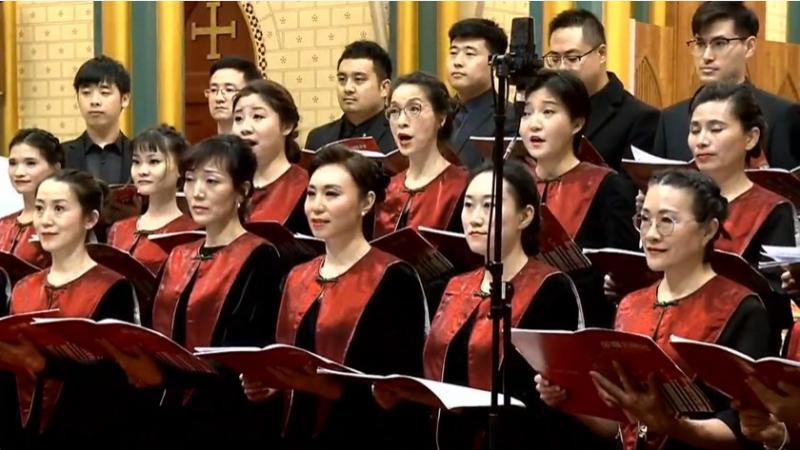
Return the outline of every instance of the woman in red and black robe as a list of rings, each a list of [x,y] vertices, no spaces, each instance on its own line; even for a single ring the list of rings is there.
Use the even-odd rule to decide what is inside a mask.
[[[148,239],[148,235],[195,230],[198,226],[192,219],[181,211],[177,202],[177,192],[180,175],[179,165],[182,154],[188,150],[188,142],[177,130],[169,126],[162,126],[141,132],[131,143],[133,151],[131,170],[131,176],[139,194],[148,198],[148,207],[144,214],[128,218],[114,223],[108,234],[107,243],[129,253],[154,273],[158,273],[168,254],[163,248]]]
[[[553,214],[570,237],[582,248],[613,248],[636,250],[636,235],[630,220],[635,212],[634,195],[624,178],[610,169],[577,160],[576,151],[580,143],[581,133],[590,114],[590,101],[586,89],[577,77],[567,72],[542,70],[526,90],[526,103],[519,130],[529,157],[536,161],[534,169],[542,202]],[[598,269],[590,268],[570,272],[585,307],[586,326],[611,326],[615,306],[604,298],[603,275]]]
[[[386,191],[386,199],[376,206],[373,234],[376,238],[405,227],[426,227],[461,232],[459,213],[469,173],[463,167],[451,164],[442,154],[442,149],[446,146],[453,127],[449,107],[450,97],[444,84],[434,77],[420,72],[416,72],[399,78],[393,85],[390,105],[386,111],[395,141],[401,154],[408,158],[409,168],[393,176]]]
[[[257,164],[253,191],[247,221],[277,221],[293,232],[305,234],[309,233],[308,224],[303,212],[304,195],[308,181],[308,175],[305,169],[295,164],[300,158],[300,149],[296,142],[299,114],[291,93],[278,83],[268,80],[258,80],[250,83],[237,94],[233,101],[234,117],[233,132],[241,137],[250,144],[256,156]]]
[[[45,179],[38,188],[34,224],[42,246],[52,257],[52,266],[20,280],[13,292],[10,307],[11,315],[58,308],[60,317],[79,317],[97,320],[109,318],[131,322],[138,320],[138,308],[132,285],[119,274],[93,261],[85,248],[86,234],[99,220],[103,189],[91,175],[73,170],[64,170]],[[14,342],[3,342],[0,347],[5,362],[20,368],[16,373],[20,424],[25,428],[27,444],[33,448],[51,448],[55,446],[97,447],[104,444],[120,448],[131,448],[137,437],[138,403],[115,364],[102,363],[86,365],[52,356],[25,339]]]
[[[9,147],[9,178],[13,187],[23,198],[24,210],[0,218],[0,251],[12,254],[26,262],[40,268],[48,267],[51,259],[36,240],[33,224],[36,191],[41,181],[62,168],[64,158],[63,150],[57,138],[48,132],[40,129],[22,129],[13,137]],[[0,277],[0,292],[4,292],[5,277]],[[6,310],[6,300],[4,296],[0,313]]]
[[[276,331],[277,342],[298,346],[365,373],[422,376],[422,350],[428,323],[425,298],[418,275],[409,264],[370,246],[363,234],[361,223],[376,201],[381,200],[387,181],[376,164],[359,154],[337,145],[319,151],[311,165],[311,176],[305,208],[313,234],[326,242],[326,255],[295,267],[290,273],[285,284]],[[400,449],[420,448],[426,436],[426,411],[413,407],[385,412],[373,402],[368,384],[344,385],[321,382],[319,377],[283,369],[273,374],[296,390],[285,392],[289,406],[284,423],[288,448],[312,448],[319,449],[364,448]],[[245,384],[246,390],[252,395],[258,390]]]
[[[13,187],[23,198],[23,210],[0,218],[0,251],[12,254],[20,259],[37,267],[44,268],[50,265],[50,255],[42,249],[40,244],[31,240],[36,236],[33,224],[36,190],[43,179],[61,168],[64,161],[64,153],[58,139],[47,131],[36,129],[22,129],[14,136],[9,146],[9,178]],[[19,427],[12,425],[18,422],[16,418],[16,403],[13,399],[16,395],[13,375],[9,373],[0,373],[0,429],[0,447],[11,445],[14,439],[19,436]],[[10,281],[4,274],[0,273],[0,317],[7,316],[11,290]]]
[[[665,276],[654,285],[627,295],[621,302],[616,315],[615,329],[647,335],[688,374],[693,373],[668,342],[671,335],[723,345],[757,359],[770,353],[769,339],[770,329],[767,312],[759,297],[748,289],[715,273],[709,261],[711,252],[726,216],[727,204],[719,189],[709,177],[694,171],[667,171],[656,175],[650,183],[641,212],[637,219],[648,265],[651,270],[663,272]],[[712,415],[701,417],[676,417],[659,394],[644,380],[630,380],[630,386],[619,386],[598,373],[592,373],[600,398],[608,404],[622,408],[633,421],[622,424],[605,419],[583,416],[578,417],[599,434],[613,437],[619,430],[623,449],[686,449],[739,448],[750,445],[740,431],[739,416],[730,406],[728,399],[699,383],[715,409]],[[570,393],[537,375],[537,388],[546,404],[557,408]],[[621,378],[625,370],[619,368]]]
[[[255,166],[255,157],[247,144],[235,135],[223,135],[206,139],[191,149],[183,162],[185,181],[184,189],[193,220],[206,230],[206,239],[174,247],[163,266],[153,306],[152,327],[190,350],[200,347],[219,346],[264,346],[272,343],[280,295],[281,265],[277,251],[270,243],[246,231],[242,220]],[[237,374],[222,368],[215,375],[190,375],[159,365],[150,356],[142,355],[132,360],[124,355],[118,360],[136,386],[152,390],[167,388],[159,410],[153,412],[154,442],[150,445],[184,447],[209,445],[248,445],[271,446],[277,441],[279,405],[254,405],[243,396]]]
[[[720,187],[723,195],[729,202],[729,217],[723,224],[724,233],[715,245],[717,249],[736,253],[755,266],[761,259],[762,245],[796,246],[796,214],[794,206],[785,198],[750,181],[745,171],[751,158],[760,157],[762,150],[761,140],[766,127],[762,112],[751,92],[746,86],[727,83],[713,83],[703,87],[691,102],[688,142],[699,170],[709,175]],[[772,344],[776,352],[779,348],[781,332],[791,326],[791,314],[788,296],[781,290],[779,276],[769,275],[770,281],[776,291],[775,295],[763,299],[770,315],[773,332]]]
[[[504,168],[502,259],[504,281],[512,284],[511,314],[512,328],[574,330],[583,326],[582,309],[573,283],[565,274],[533,257],[537,253],[536,236],[539,226],[539,199],[533,178],[523,165],[510,161]],[[431,325],[424,352],[425,376],[434,380],[487,390],[492,390],[490,297],[491,275],[482,268],[451,279]],[[532,381],[536,372],[515,352],[503,358],[508,382],[506,393],[523,401],[527,409],[503,416],[504,449],[610,448],[614,442],[596,437],[574,419],[544,405],[539,398]],[[486,256],[492,200],[492,170],[488,167],[478,171],[468,186],[461,217],[470,247],[474,252]],[[458,413],[440,412],[436,436],[439,449],[487,448],[486,409]]]

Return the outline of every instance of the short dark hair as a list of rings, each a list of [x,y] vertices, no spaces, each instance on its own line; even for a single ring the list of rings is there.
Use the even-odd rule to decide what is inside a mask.
[[[372,61],[375,73],[380,81],[392,78],[392,70],[393,70],[391,58],[386,50],[377,43],[372,41],[364,40],[358,40],[347,45],[341,55],[337,63],[337,71],[343,60],[348,59],[368,59]]]
[[[488,19],[478,18],[467,18],[459,21],[452,25],[448,33],[450,41],[460,38],[476,38],[483,39],[486,43],[486,45],[491,54],[504,54],[508,46],[508,38],[506,32],[494,21]]]
[[[249,144],[237,135],[228,134],[210,137],[196,144],[185,154],[181,164],[181,174],[194,169],[201,165],[214,161],[231,177],[235,190],[242,194],[245,199],[240,206],[238,211],[240,220],[244,220],[247,214],[248,206],[248,199],[252,192],[253,180],[257,163],[256,158]],[[245,185],[249,182],[249,188]]]
[[[697,8],[692,18],[691,28],[694,36],[699,35],[702,31],[715,22],[722,20],[733,20],[736,34],[744,37],[757,36],[759,31],[759,20],[756,14],[741,1],[706,1]]]
[[[573,138],[573,149],[577,151],[579,147],[583,132],[591,114],[591,104],[588,92],[582,81],[570,71],[542,69],[535,74],[525,90],[525,98],[529,97],[532,93],[543,88],[559,99],[566,107],[571,119],[584,119],[583,127]]]
[[[375,195],[375,205],[385,199],[385,192],[390,180],[378,163],[357,152],[352,151],[342,144],[335,144],[324,148],[316,153],[309,167],[309,176],[320,168],[329,165],[341,165],[351,176],[355,182],[362,197],[367,195],[371,190]]]
[[[185,136],[172,126],[165,124],[161,124],[160,126],[147,129],[138,134],[131,142],[131,148],[134,154],[138,152],[160,152],[172,158],[179,166],[184,154],[189,150],[189,144]]]
[[[519,210],[530,204],[534,210],[534,218],[530,225],[522,231],[522,243],[523,249],[527,255],[532,256],[538,254],[538,237],[541,226],[541,218],[540,214],[541,204],[540,198],[535,177],[532,173],[523,163],[512,160],[506,160],[503,166],[503,179],[509,184],[512,197]],[[494,166],[492,162],[486,162],[473,173],[468,184],[479,174],[494,171]]]
[[[707,223],[714,219],[718,219],[719,227],[717,233],[709,242],[706,248],[705,261],[709,261],[714,250],[714,243],[723,230],[722,226],[728,215],[728,200],[722,195],[719,187],[709,175],[695,170],[681,169],[668,169],[654,173],[649,182],[649,186],[659,185],[688,190],[693,194],[692,210],[694,218],[698,223]]]
[[[444,125],[439,128],[437,135],[437,140],[441,142],[449,139],[453,129],[453,123],[452,100],[444,83],[436,77],[430,74],[418,71],[400,77],[393,83],[392,90],[392,96],[397,87],[405,84],[409,84],[418,86],[424,91],[428,101],[431,103],[434,113],[445,118]]]
[[[275,81],[260,79],[251,82],[237,93],[232,102],[232,109],[235,109],[237,104],[241,98],[250,95],[256,95],[277,113],[281,126],[292,126],[292,131],[286,136],[284,149],[287,159],[291,162],[295,163],[299,160],[301,151],[299,145],[296,141],[298,134],[297,128],[300,118],[298,110],[291,93],[283,86]]]
[[[605,29],[602,23],[594,14],[587,10],[583,9],[570,9],[562,12],[555,16],[549,23],[549,33],[551,38],[554,31],[565,28],[582,27],[583,39],[590,46],[595,47],[606,43]]]
[[[752,91],[747,85],[729,82],[713,82],[703,86],[695,95],[690,103],[690,119],[698,105],[714,101],[729,101],[732,107],[731,111],[740,123],[743,130],[748,131],[754,128],[758,128],[760,132],[759,139],[755,146],[747,152],[747,159],[760,156],[762,149],[762,145],[766,136],[767,123],[763,113]]]
[[[76,196],[80,205],[84,216],[94,210],[102,214],[104,198],[108,193],[108,189],[107,185],[87,172],[74,169],[65,169],[54,173],[44,179],[37,188],[37,191],[45,181],[50,180],[62,182],[68,185],[71,190]]]
[[[237,55],[227,55],[216,61],[209,69],[209,78],[217,71],[223,69],[232,69],[242,73],[244,77],[245,82],[249,82],[255,80],[264,78],[263,76],[253,61]]]
[[[65,160],[65,156],[63,148],[59,141],[59,139],[49,132],[45,130],[37,128],[26,128],[18,131],[9,144],[9,152],[14,147],[20,144],[26,144],[39,150],[42,157],[51,167],[59,163],[64,168]]]
[[[129,73],[121,63],[114,59],[104,55],[100,55],[85,61],[78,70],[74,78],[73,86],[76,92],[82,87],[105,83],[116,86],[122,95],[131,93],[131,78]]]

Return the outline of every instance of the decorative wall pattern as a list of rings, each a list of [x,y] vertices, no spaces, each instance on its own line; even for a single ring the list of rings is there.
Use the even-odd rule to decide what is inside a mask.
[[[771,0],[766,3],[766,27],[765,25],[766,40],[778,42],[787,42],[787,30],[788,8],[788,1]]]
[[[299,142],[303,143],[309,130],[337,118],[341,115],[336,96],[336,65],[341,52],[348,43],[360,39],[376,40],[385,47],[389,46],[383,37],[388,36],[388,2],[271,2],[243,2],[243,11],[252,10],[251,14],[258,19],[259,30],[250,30],[252,36],[261,30],[266,48],[267,77],[283,84],[291,91],[301,113]]]
[[[83,61],[94,56],[93,26],[94,14],[92,1],[51,3],[31,2],[20,2],[17,6],[17,39],[19,114],[21,127],[40,127],[50,131],[63,140],[71,139],[83,132],[84,124],[77,108],[75,91],[72,86],[75,73]]]

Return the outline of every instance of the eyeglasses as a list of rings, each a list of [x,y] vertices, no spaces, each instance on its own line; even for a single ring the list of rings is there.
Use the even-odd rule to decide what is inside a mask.
[[[221,88],[216,86],[213,86],[204,90],[204,94],[206,98],[212,97],[216,97],[219,93],[223,93],[223,98],[230,98],[237,94],[239,90],[232,86],[225,86]]]
[[[579,64],[583,58],[587,56],[598,49],[603,44],[601,44],[580,55],[562,55],[554,52],[550,52],[542,57],[547,68],[554,69],[560,67],[562,62],[565,62],[567,66],[575,66]]]
[[[648,232],[655,221],[655,226],[657,233],[664,237],[672,235],[675,229],[676,225],[685,222],[665,215],[660,216],[655,220],[651,217],[640,214],[636,214],[633,218],[633,224],[635,228],[640,234],[644,234]],[[692,221],[694,220],[687,220],[686,222]]]
[[[732,41],[744,41],[748,39],[748,37],[736,37],[732,38],[720,37],[714,37],[709,41],[699,38],[693,39],[686,42],[687,45],[695,56],[699,56],[705,53],[710,46],[711,52],[718,55],[723,54],[730,50]]]
[[[409,118],[415,119],[420,115],[425,108],[423,104],[417,102],[409,103],[402,107],[395,105],[389,106],[385,111],[385,115],[388,121],[395,121],[399,119],[401,111]]]

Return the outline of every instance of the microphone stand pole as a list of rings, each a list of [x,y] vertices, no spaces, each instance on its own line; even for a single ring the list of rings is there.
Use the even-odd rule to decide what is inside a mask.
[[[502,241],[503,168],[505,148],[504,133],[506,113],[507,84],[509,75],[508,62],[505,55],[495,55],[492,61],[498,81],[498,90],[495,103],[495,137],[492,155],[493,166],[493,235],[489,238],[494,243],[486,247],[493,250],[488,258],[487,269],[491,276],[491,299],[492,341],[492,372],[491,403],[489,411],[489,423],[488,446],[489,450],[499,450],[503,449],[501,412],[510,406],[510,396],[506,394],[506,372],[503,368],[501,354],[509,355],[511,348],[510,333],[511,323],[511,313],[510,300],[513,295],[511,285],[502,281],[503,270],[501,245]],[[499,404],[500,393],[504,396],[503,408]]]

